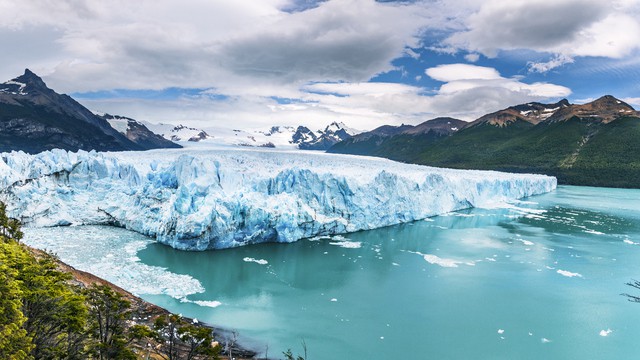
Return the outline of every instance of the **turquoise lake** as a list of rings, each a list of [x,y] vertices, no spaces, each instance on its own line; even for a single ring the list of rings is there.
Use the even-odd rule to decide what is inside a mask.
[[[241,342],[263,352],[268,346],[269,357],[279,358],[288,347],[295,353],[302,353],[301,340],[307,344],[309,359],[384,359],[401,358],[432,359],[616,359],[640,355],[640,304],[629,302],[621,293],[640,294],[624,283],[640,278],[640,190],[560,186],[556,191],[495,209],[470,209],[407,224],[324,239],[303,240],[290,244],[264,244],[226,250],[194,253],[178,251],[123,229],[95,226],[46,229],[25,229],[25,243],[56,252],[63,261],[108,279],[169,310],[239,332]]]

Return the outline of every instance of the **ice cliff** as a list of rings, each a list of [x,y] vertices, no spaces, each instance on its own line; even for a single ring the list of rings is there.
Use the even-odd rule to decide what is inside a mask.
[[[556,186],[556,179],[548,176],[480,171],[450,170],[398,163],[383,159],[299,152],[292,153],[264,150],[192,149],[112,153],[49,151],[33,155],[16,152],[0,154],[0,200],[7,203],[10,215],[20,219],[28,226],[53,226],[95,224],[113,224],[150,236],[175,248],[189,250],[219,249],[261,242],[291,242],[303,238],[371,229],[420,219],[468,207],[483,206],[552,191]]]

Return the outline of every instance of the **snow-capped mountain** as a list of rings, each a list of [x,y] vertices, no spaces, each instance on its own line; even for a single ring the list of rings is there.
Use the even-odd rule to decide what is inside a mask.
[[[67,95],[57,93],[48,87],[41,78],[27,69],[23,75],[11,80],[0,84],[0,151],[20,150],[33,153],[56,148],[75,150],[79,149],[104,151],[125,150],[142,150],[147,149],[131,141],[110,126],[108,122],[99,117]]]
[[[181,125],[159,124],[154,124],[147,122],[142,122],[145,126],[155,133],[162,136],[166,139],[179,142],[184,141],[205,141],[211,144],[227,146],[260,147],[287,149],[320,150],[325,150],[338,142],[349,138],[359,131],[347,127],[342,123],[333,122],[323,129],[314,131],[304,126],[273,126],[265,130],[250,130],[219,128],[212,127],[198,128]]]
[[[143,124],[135,119],[103,113],[97,113],[95,114],[107,121],[113,128],[135,143],[149,149],[160,148],[180,148],[183,147],[151,131]]]
[[[50,151],[32,155],[17,152],[0,154],[0,200],[6,203],[9,216],[19,218],[25,225],[47,226],[85,224],[110,224],[124,227],[152,237],[175,248],[190,250],[225,248],[264,242],[290,242],[305,238],[365,230],[416,220],[469,207],[490,205],[550,191],[556,187],[556,178],[539,175],[441,169],[366,157],[242,149],[208,149],[196,146],[185,150],[110,153]]]
[[[348,139],[359,132],[347,127],[342,123],[333,122],[327,126],[324,130],[312,131],[308,128],[303,126],[298,127],[292,137],[292,143],[297,144],[298,148],[308,150],[326,150],[338,142]]]
[[[213,137],[204,130],[186,126],[181,124],[179,125],[163,124],[165,123],[154,124],[149,122],[143,121],[142,124],[152,131],[168,140],[177,142],[184,141],[198,142],[204,140],[212,139]]]

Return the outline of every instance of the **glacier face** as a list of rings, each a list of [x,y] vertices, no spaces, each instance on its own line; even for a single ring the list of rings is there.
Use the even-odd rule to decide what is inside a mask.
[[[303,238],[366,230],[411,221],[470,207],[481,207],[552,191],[556,186],[556,178],[540,175],[442,169],[397,163],[384,159],[295,151],[235,149],[209,149],[200,145],[184,149],[110,153],[49,151],[34,155],[17,152],[0,154],[0,200],[7,204],[9,215],[20,219],[28,226],[55,226],[93,224],[109,224],[123,227],[152,237],[175,248],[187,250],[219,249],[261,242],[292,242]]]

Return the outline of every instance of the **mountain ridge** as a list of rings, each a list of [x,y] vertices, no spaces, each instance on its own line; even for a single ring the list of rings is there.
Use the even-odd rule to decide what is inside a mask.
[[[491,170],[538,173],[556,176],[560,184],[640,188],[640,127],[640,115],[634,108],[609,94],[586,104],[570,104],[565,100],[552,104],[529,103],[514,106],[485,115],[466,125],[461,129],[447,136],[428,141],[398,133],[387,137],[383,143],[367,148],[359,147],[352,142],[341,142],[332,147],[329,152],[377,156],[404,162],[449,168]]]
[[[57,93],[48,87],[43,80],[27,68],[23,75],[0,84],[0,151],[20,150],[31,153],[35,153],[56,148],[74,151],[79,150],[115,151],[134,150],[144,150],[149,149],[144,145],[135,143],[116,130],[105,120],[96,115],[68,95]]]

